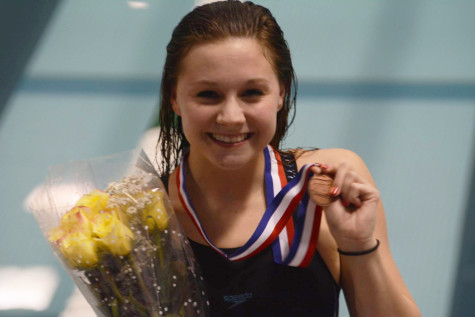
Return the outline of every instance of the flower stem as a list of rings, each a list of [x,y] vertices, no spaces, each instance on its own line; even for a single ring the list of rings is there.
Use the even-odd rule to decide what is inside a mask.
[[[157,317],[159,316],[157,311],[155,310],[154,305],[155,302],[153,298],[149,292],[147,287],[140,273],[142,272],[137,272],[136,270],[136,276],[141,289],[146,299],[147,303],[147,308],[149,308],[149,312],[151,317]],[[134,258],[131,253],[129,257],[131,262],[132,267],[136,268],[136,264],[134,260]]]
[[[119,311],[118,308],[118,304],[117,299],[113,299],[115,300],[111,303],[111,308],[113,317],[120,317]]]
[[[111,303],[111,307],[112,313],[114,317],[116,316],[115,313],[117,313],[117,316],[120,316],[118,309],[118,302],[122,303],[125,301],[124,300],[121,293],[116,284],[113,277],[107,272],[107,269],[103,268],[99,265],[97,268],[102,277],[105,280],[106,284],[105,282],[106,287],[110,288],[115,295],[116,299]],[[115,308],[116,312],[113,312]],[[103,260],[100,262],[103,263]]]

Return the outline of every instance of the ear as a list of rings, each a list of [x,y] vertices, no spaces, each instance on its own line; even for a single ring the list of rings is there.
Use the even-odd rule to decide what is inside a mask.
[[[278,111],[280,111],[282,109],[285,95],[285,87],[283,83],[280,86],[279,98],[278,107]]]
[[[180,108],[179,108],[176,97],[176,87],[171,93],[170,97],[170,101],[172,106],[173,111],[177,114],[175,115],[181,116]]]

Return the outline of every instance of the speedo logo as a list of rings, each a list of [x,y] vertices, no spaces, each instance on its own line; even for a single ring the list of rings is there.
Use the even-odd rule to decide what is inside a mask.
[[[232,305],[227,309],[231,309],[245,302],[253,297],[253,294],[248,292],[246,293],[245,293],[234,295],[227,295],[223,296],[224,301],[228,303],[232,303]]]

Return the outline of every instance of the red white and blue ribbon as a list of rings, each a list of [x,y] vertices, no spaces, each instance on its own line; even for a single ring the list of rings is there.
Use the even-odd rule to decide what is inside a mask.
[[[311,170],[312,165],[308,164],[303,166],[296,177],[288,185],[279,154],[270,145],[264,150],[265,160],[265,177],[267,208],[254,233],[244,246],[229,255],[214,245],[207,235],[196,213],[187,191],[186,186],[185,162],[186,155],[181,162],[177,174],[177,184],[180,201],[203,238],[213,249],[224,257],[232,261],[247,259],[258,253],[272,244],[275,263],[298,267],[306,267],[310,262],[315,251],[319,231],[322,209],[309,199],[307,191],[308,181],[313,174]],[[296,212],[295,225],[291,216]]]
[[[265,168],[265,183],[267,207],[277,194],[287,183],[287,179],[279,153],[274,149],[272,147],[268,146],[265,151],[265,157],[266,161]],[[293,217],[290,217],[289,220],[276,240],[272,243],[274,258],[278,259],[277,263],[282,263],[287,256],[294,236],[294,230]]]

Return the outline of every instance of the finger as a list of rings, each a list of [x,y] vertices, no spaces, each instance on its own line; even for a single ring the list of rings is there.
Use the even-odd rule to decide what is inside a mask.
[[[358,208],[362,205],[362,202],[360,196],[361,192],[360,192],[362,188],[360,186],[361,184],[356,183],[352,183],[345,187],[345,191],[342,191],[342,192],[341,196],[344,201],[347,202],[347,208],[349,204],[351,204]]]
[[[353,183],[357,183],[357,177],[353,170],[346,169],[341,171],[343,172],[341,174],[339,171],[337,176],[340,181],[341,178],[341,191],[340,193],[345,200],[349,200],[350,195],[351,187]]]
[[[314,163],[310,169],[313,173],[318,175],[321,174],[322,174],[322,167],[321,169],[322,164],[318,163]]]
[[[363,184],[357,183],[359,184],[355,184],[355,186],[359,187],[359,197],[362,202],[371,201],[371,200],[376,201],[380,199],[380,195],[378,189],[372,185],[370,184]]]
[[[376,188],[368,184],[364,184],[355,182],[348,187],[346,192],[342,194],[342,199],[353,205],[357,208],[361,207],[363,203],[368,201],[373,200],[379,199],[379,193]]]
[[[322,173],[329,176],[334,177],[337,171],[337,169],[336,165],[326,163],[322,163],[321,165],[321,169]]]
[[[338,166],[338,168],[334,166],[329,166],[329,168],[325,171],[331,174],[333,174],[334,185],[338,187],[339,189],[339,194],[340,194],[345,191],[345,179],[347,178],[347,174],[349,169],[349,167],[347,164],[343,163]]]

